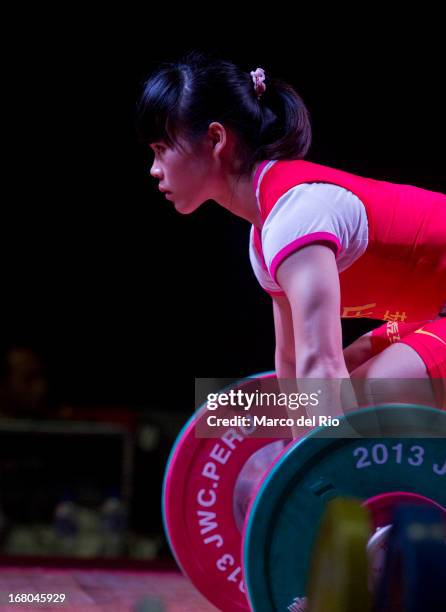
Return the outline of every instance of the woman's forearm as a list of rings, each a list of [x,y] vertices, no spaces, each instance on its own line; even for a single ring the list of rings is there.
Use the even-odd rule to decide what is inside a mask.
[[[351,381],[350,376],[345,364],[338,365],[318,363],[313,368],[302,370],[296,369],[296,376],[299,392],[312,393],[318,392],[318,403],[316,406],[308,407],[307,412],[309,416],[324,416],[339,417],[358,408],[358,403],[355,391]]]
[[[295,361],[287,358],[276,352],[275,359],[275,365],[276,375],[278,379],[296,379],[296,366]]]
[[[307,362],[304,368],[302,360],[296,368],[296,362],[286,358],[282,355],[276,353],[275,362],[279,388],[281,393],[304,393],[309,396],[313,393],[318,393],[318,404],[314,406],[308,406],[304,409],[299,410],[299,414],[295,411],[288,411],[290,416],[294,418],[303,414],[308,417],[321,416],[339,417],[358,408],[358,401],[345,363],[335,364],[331,362],[326,364],[321,361],[315,362],[310,367]],[[293,429],[293,438],[299,437],[304,433],[302,429],[297,427]]]

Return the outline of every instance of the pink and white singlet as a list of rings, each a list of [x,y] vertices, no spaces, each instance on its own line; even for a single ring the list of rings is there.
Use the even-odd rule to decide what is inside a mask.
[[[324,243],[334,250],[338,267],[341,293],[341,318],[367,317],[385,321],[384,327],[418,323],[420,327],[436,318],[439,312],[446,312],[446,195],[409,185],[403,185],[366,178],[325,166],[301,160],[290,161],[265,161],[259,167],[254,178],[254,186],[263,224],[260,231],[252,225],[250,236],[250,258],[254,273],[261,286],[272,295],[285,295],[277,280],[277,269],[284,259],[300,248],[311,243]],[[419,334],[417,340],[437,337],[437,375],[446,375],[446,319],[439,319],[428,324],[435,327],[429,334]],[[404,337],[390,334],[394,341],[410,342],[414,332]]]
[[[251,261],[260,284],[270,293],[283,293],[277,282],[276,273],[281,262],[294,251],[309,243],[320,242],[328,244],[334,250],[340,274],[342,317],[365,317],[388,320],[416,321],[434,318],[446,304],[446,195],[411,186],[373,180],[305,161],[289,161],[265,162],[256,171],[255,186],[263,224],[261,234],[254,226],[251,231]]]

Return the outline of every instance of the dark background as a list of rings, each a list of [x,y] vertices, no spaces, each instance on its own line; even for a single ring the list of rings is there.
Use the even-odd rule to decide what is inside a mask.
[[[150,155],[134,138],[134,111],[144,78],[159,62],[174,59],[193,48],[214,50],[240,64],[247,72],[261,66],[270,74],[290,81],[302,95],[313,118],[313,145],[307,159],[366,176],[444,191],[444,65],[433,15],[428,27],[421,21],[388,23],[387,17],[375,15],[373,20],[353,16],[342,26],[320,17],[287,19],[286,15],[275,25],[266,13],[255,12],[245,24],[235,20],[228,8],[223,14],[206,13],[203,24],[192,26],[181,17],[172,25],[167,4],[163,14],[79,13],[28,13],[5,21],[5,32],[10,34],[5,53],[3,132],[4,177],[1,213],[0,272],[2,291],[0,314],[0,348],[3,355],[11,344],[29,345],[43,356],[54,401],[193,411],[193,377],[239,377],[273,368],[274,337],[270,299],[258,286],[250,269],[247,246],[249,225],[210,202],[191,216],[183,217],[155,190],[155,182],[149,175]],[[346,322],[344,342],[349,342],[376,322]],[[369,35],[363,30],[366,20],[372,27]]]
[[[350,8],[346,15],[331,15],[315,4],[315,15],[303,15],[301,5],[292,9],[271,5],[250,7],[244,22],[231,6],[186,7],[164,4],[101,9],[64,5],[63,9],[17,6],[15,14],[2,13],[2,195],[0,211],[0,413],[38,419],[92,420],[123,423],[135,433],[134,489],[130,505],[132,530],[152,538],[159,555],[168,552],[161,534],[160,489],[168,453],[178,429],[194,408],[194,377],[237,378],[274,368],[274,336],[271,299],[258,285],[251,270],[248,255],[248,224],[210,202],[190,216],[180,216],[160,193],[149,173],[151,154],[137,142],[134,125],[136,105],[145,79],[162,61],[175,60],[192,49],[210,50],[239,64],[247,72],[262,66],[268,75],[284,79],[296,87],[311,113],[314,141],[307,159],[368,177],[410,184],[445,192],[444,161],[444,60],[442,20],[434,14],[399,15],[396,21],[378,10],[361,15]],[[112,488],[118,489],[119,453],[110,443],[53,437],[51,444],[44,435],[2,435],[0,466],[0,508],[12,522],[54,522],[55,510],[66,488],[79,506],[97,510]],[[35,381],[47,380],[49,393],[36,408],[23,407],[32,385],[23,374],[24,397],[12,392],[11,347],[30,347],[38,365],[27,355]],[[379,323],[371,320],[343,321],[345,345]],[[141,442],[143,432],[156,434],[153,445]]]

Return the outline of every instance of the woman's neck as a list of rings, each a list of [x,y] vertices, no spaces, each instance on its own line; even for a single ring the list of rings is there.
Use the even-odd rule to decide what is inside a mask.
[[[223,188],[220,194],[216,199],[217,203],[239,217],[244,218],[259,229],[262,227],[262,220],[256,197],[254,190],[254,178],[257,170],[262,162],[257,162],[250,175],[246,177],[239,178],[232,174],[228,176],[225,182],[225,188]]]

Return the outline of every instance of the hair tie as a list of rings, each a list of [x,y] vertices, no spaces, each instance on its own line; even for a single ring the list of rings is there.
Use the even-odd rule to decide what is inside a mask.
[[[259,99],[266,89],[265,80],[265,72],[262,68],[258,68],[254,71],[251,71],[250,74],[252,78],[254,84],[254,88],[258,98]]]

